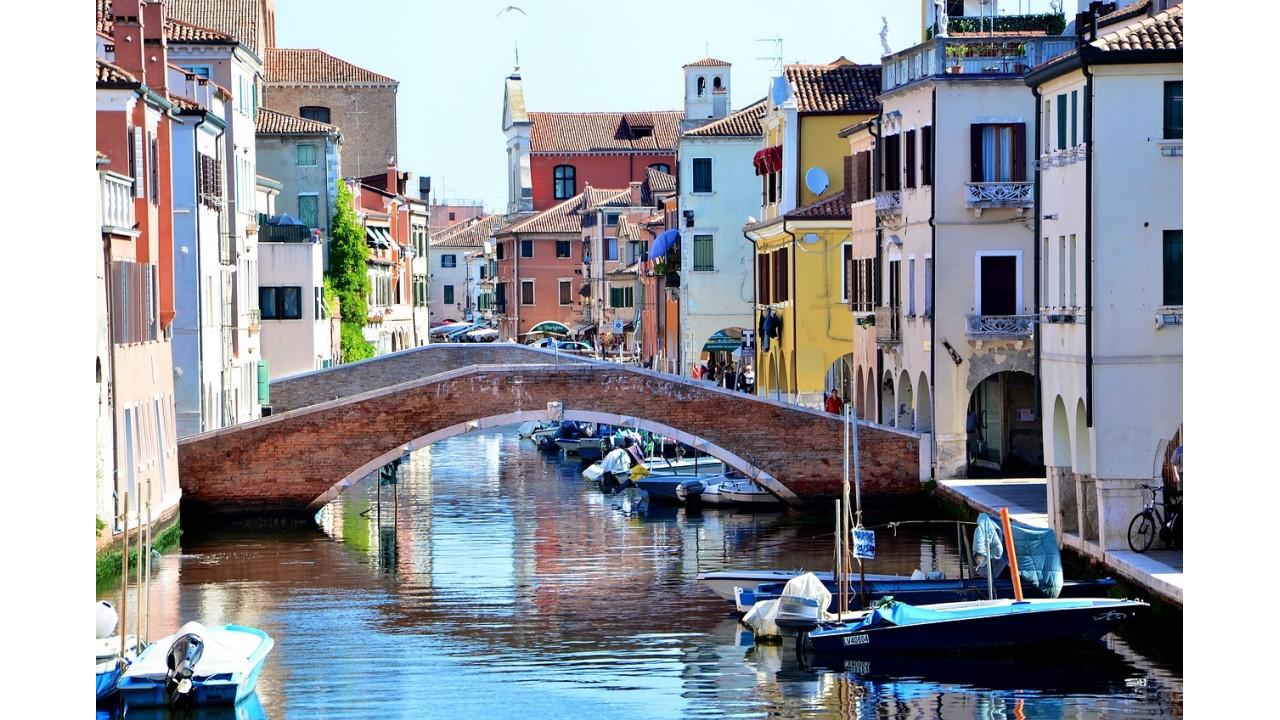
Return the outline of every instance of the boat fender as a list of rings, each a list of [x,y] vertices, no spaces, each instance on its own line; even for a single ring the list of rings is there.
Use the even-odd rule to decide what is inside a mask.
[[[166,656],[167,673],[165,687],[166,701],[169,706],[178,706],[188,703],[191,698],[190,694],[193,684],[191,679],[194,673],[194,668],[201,658],[204,647],[204,640],[196,633],[188,633],[178,637],[171,645]]]
[[[110,602],[104,600],[98,602],[96,609],[96,634],[98,639],[104,639],[112,636],[119,621],[118,614]]]

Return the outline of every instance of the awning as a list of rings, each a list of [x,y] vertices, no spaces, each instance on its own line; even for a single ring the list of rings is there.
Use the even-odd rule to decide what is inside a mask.
[[[703,352],[731,352],[741,347],[740,342],[741,330],[734,328],[727,331],[721,330],[713,334],[703,346]]]
[[[544,321],[537,324],[530,329],[529,334],[536,333],[542,333],[550,335],[568,335],[570,331],[568,327],[562,323],[554,321]]]
[[[647,259],[652,260],[664,257],[670,249],[680,238],[678,230],[672,229],[664,232],[657,237],[649,249]]]
[[[758,151],[753,158],[753,164],[755,168],[755,174],[759,176],[782,170],[782,146],[773,146]]]
[[[392,242],[388,229],[375,226],[366,226],[366,237],[368,244],[381,248],[391,248]]]
[[[596,323],[580,323],[574,325],[571,330],[571,334],[574,335],[580,336],[587,332],[596,329]]]
[[[482,329],[473,330],[466,333],[466,336],[472,338],[481,339],[491,337],[495,337],[499,334],[497,330],[490,328],[480,328]]]

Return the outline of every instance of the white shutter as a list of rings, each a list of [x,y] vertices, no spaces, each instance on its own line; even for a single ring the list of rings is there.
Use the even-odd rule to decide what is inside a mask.
[[[144,149],[144,140],[142,128],[133,128],[132,131],[134,162],[134,198],[141,198],[145,197],[144,179],[147,175],[144,171],[145,156]]]

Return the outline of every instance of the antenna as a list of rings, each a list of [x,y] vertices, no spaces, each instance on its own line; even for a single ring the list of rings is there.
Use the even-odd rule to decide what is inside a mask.
[[[783,39],[780,35],[772,38],[756,39],[757,42],[773,44],[773,54],[769,56],[755,58],[758,60],[768,60],[773,62],[774,71],[781,72],[783,64]]]

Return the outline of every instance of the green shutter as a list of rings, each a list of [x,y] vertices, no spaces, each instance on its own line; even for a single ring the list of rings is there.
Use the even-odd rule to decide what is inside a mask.
[[[258,390],[258,403],[261,405],[270,405],[268,360],[262,358],[258,363],[257,368]]]
[[[1067,107],[1066,100],[1067,96],[1065,93],[1057,95],[1057,149],[1062,150],[1066,148],[1067,126]]]
[[[694,240],[694,270],[699,271],[710,271],[714,270],[714,261],[713,236],[709,235],[695,235]]]
[[[1077,128],[1078,126],[1078,91],[1074,90],[1071,93],[1071,105],[1070,109],[1071,117],[1071,144],[1073,147],[1078,144]]]
[[[1183,304],[1182,284],[1183,280],[1182,230],[1166,230],[1163,234],[1163,283],[1162,304],[1168,306],[1179,306]]]
[[[1164,120],[1163,124],[1164,130],[1163,135],[1164,139],[1183,139],[1183,85],[1182,81],[1169,81],[1164,83]]]

